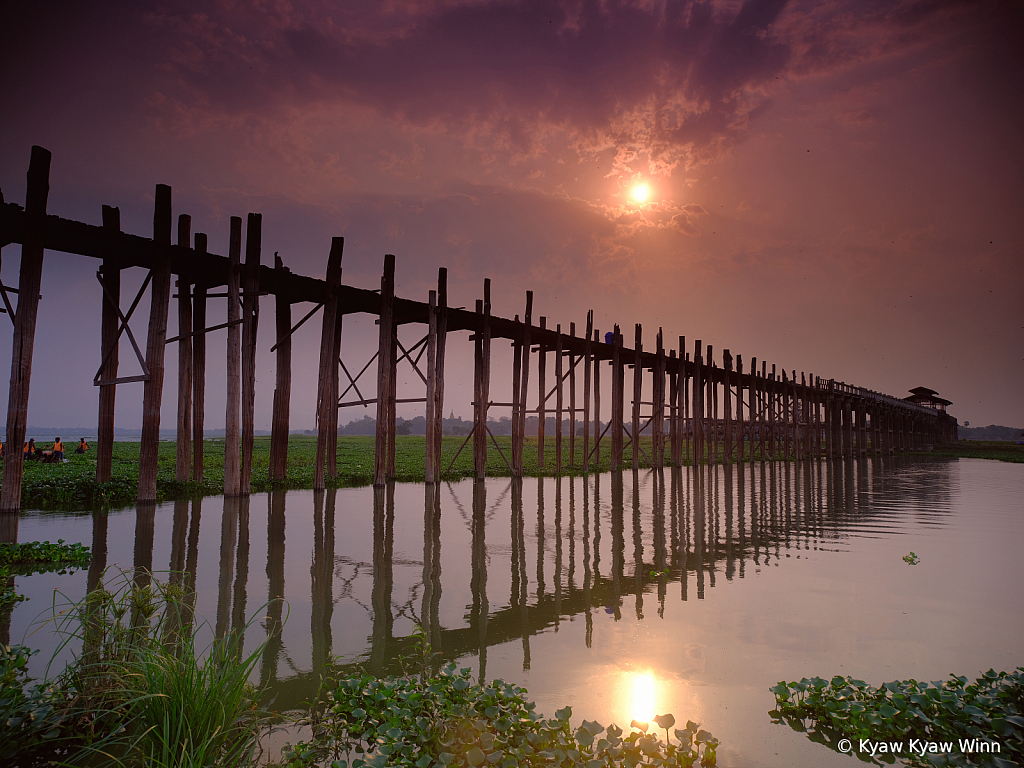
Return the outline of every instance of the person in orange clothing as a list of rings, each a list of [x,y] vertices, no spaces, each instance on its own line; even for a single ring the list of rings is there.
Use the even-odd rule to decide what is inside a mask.
[[[59,436],[54,441],[52,451],[52,460],[56,462],[62,461],[64,458],[64,447]]]
[[[84,437],[82,437],[78,446],[75,451],[76,454],[84,454],[89,448],[89,446]]]
[[[34,460],[36,457],[36,451],[34,439],[31,439],[25,443],[23,450],[23,459],[28,460]]]

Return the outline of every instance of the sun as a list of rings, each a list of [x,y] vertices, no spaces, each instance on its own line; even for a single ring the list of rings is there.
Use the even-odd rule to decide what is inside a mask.
[[[642,203],[649,197],[649,187],[645,184],[639,184],[632,188],[632,196],[635,201]]]

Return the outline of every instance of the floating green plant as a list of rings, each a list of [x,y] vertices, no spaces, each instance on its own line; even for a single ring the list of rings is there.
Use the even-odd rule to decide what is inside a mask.
[[[902,560],[911,565],[917,565],[920,561],[919,557],[912,551],[910,553],[902,557]]]

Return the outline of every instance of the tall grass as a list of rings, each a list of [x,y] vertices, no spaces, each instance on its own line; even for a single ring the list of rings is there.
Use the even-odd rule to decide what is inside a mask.
[[[24,741],[22,765],[44,756],[59,765],[168,767],[253,764],[267,719],[258,704],[262,693],[248,681],[264,647],[260,646],[243,658],[244,628],[214,639],[205,649],[197,649],[197,637],[202,627],[193,627],[194,594],[187,583],[161,583],[147,573],[114,573],[114,589],[99,588],[80,601],[54,607],[56,630],[61,637],[58,653],[69,645],[81,644],[75,658],[50,685],[53,714],[48,720],[56,729]]]

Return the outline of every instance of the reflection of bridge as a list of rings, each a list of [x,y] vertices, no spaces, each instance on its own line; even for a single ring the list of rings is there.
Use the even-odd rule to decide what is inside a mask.
[[[440,494],[428,485],[424,503],[424,556],[419,563],[424,576],[411,590],[420,593],[418,609],[410,616],[423,627],[425,639],[438,654],[433,664],[475,656],[478,676],[486,678],[488,648],[508,643],[521,644],[523,668],[531,666],[531,639],[577,616],[584,617],[585,644],[590,645],[595,613],[649,620],[664,613],[666,599],[703,599],[719,579],[743,578],[747,563],[783,562],[787,550],[834,548],[855,529],[869,530],[885,516],[869,509],[876,497],[900,492],[886,472],[892,459],[775,464],[764,467],[674,470],[633,477],[632,488],[624,487],[622,475],[600,475],[583,482],[583,494],[566,499],[557,480],[553,512],[538,493],[536,553],[527,553],[522,481],[511,481],[511,588],[508,598],[491,610],[496,597],[487,586],[485,520],[488,510],[485,484],[474,483],[470,524],[471,556],[469,595],[463,626],[442,627],[438,618],[442,589],[440,578]],[[375,490],[373,556],[347,581],[333,576],[341,559],[334,554],[334,491],[315,498],[311,633],[312,667],[307,672],[290,663],[280,636],[281,602],[272,605],[266,629],[272,637],[264,653],[260,679],[271,684],[278,709],[285,710],[310,700],[326,667],[339,675],[402,673],[402,658],[415,671],[420,652],[417,636],[394,637],[392,627],[396,608],[393,592],[394,507],[391,488]],[[351,579],[371,578],[371,631],[356,661],[335,664],[330,622],[340,599],[351,602]],[[227,632],[245,599],[245,584],[231,586],[231,570],[248,571],[241,548],[229,546],[232,535],[241,543],[241,527],[227,510],[223,518],[218,632]],[[285,493],[272,494],[267,568],[271,598],[285,594],[283,536]],[[570,509],[576,522],[572,531],[561,528]],[[527,569],[527,554],[536,557],[537,578]],[[291,670],[282,679],[278,667],[283,660]],[[554,522],[554,537],[542,535]]]
[[[630,448],[632,468],[760,457],[847,456],[899,452],[956,436],[956,420],[904,400],[785,369],[752,359],[745,373],[742,356],[723,349],[719,368],[711,348],[695,341],[692,359],[680,335],[677,349],[667,350],[659,328],[654,351],[643,350],[641,326],[636,325],[634,349],[625,347],[617,325],[606,344],[588,312],[584,335],[577,336],[575,323],[550,329],[544,316],[533,326],[532,292],[527,292],[524,321],[491,316],[489,279],[473,311],[448,307],[446,270],[440,269],[437,290],[424,302],[395,297],[395,258],[386,255],[379,292],[341,284],[343,238],[333,238],[324,281],[292,274],[275,255],[275,268],[261,265],[261,215],[249,213],[242,267],[242,219],[231,217],[229,256],[208,253],[206,234],[192,235],[189,215],[177,220],[177,245],[172,245],[171,189],[161,184],[156,187],[153,238],[121,233],[118,209],[104,206],[102,227],[46,215],[50,152],[34,146],[30,163],[25,207],[0,202],[0,245],[22,244],[20,288],[0,287],[0,296],[15,325],[7,431],[8,444],[20,447],[25,436],[33,348],[44,248],[102,259],[97,297],[101,302],[102,359],[93,383],[100,387],[96,479],[110,480],[116,385],[144,381],[138,501],[153,504],[157,495],[157,455],[166,343],[178,342],[177,481],[202,480],[206,334],[225,328],[228,334],[225,495],[249,494],[254,431],[256,335],[260,295],[275,295],[277,350],[270,477],[285,480],[291,385],[291,335],[319,309],[323,309],[317,400],[318,443],[313,487],[323,490],[326,475],[335,475],[339,407],[376,404],[375,486],[395,477],[395,404],[423,402],[427,413],[426,476],[431,483],[445,472],[439,461],[447,333],[467,329],[474,344],[474,474],[479,480],[486,472],[490,407],[511,407],[512,451],[500,454],[513,476],[523,476],[526,413],[538,414],[538,467],[543,474],[546,413],[555,414],[555,470],[570,467],[587,471],[601,456],[603,438],[609,436],[611,470],[621,467]],[[357,311],[379,316],[379,350],[354,378],[340,358],[343,315]],[[23,469],[21,462],[6,462],[0,494],[0,539],[15,537]],[[490,395],[491,341],[497,337],[512,340],[511,402],[498,403]],[[129,311],[120,310],[120,273],[132,266],[150,270]],[[396,369],[401,360],[407,360],[427,387],[425,397],[398,398]],[[150,320],[145,355],[133,336],[128,322],[150,284]],[[118,344],[126,332],[138,360],[142,375],[118,377]],[[602,432],[590,427],[601,424],[601,361],[611,365],[610,420]],[[583,424],[582,452],[571,439],[564,457],[561,422],[567,409],[572,436],[578,414]],[[206,327],[207,300],[227,297],[227,323]],[[426,335],[406,349],[398,338],[399,325],[426,325]],[[177,276],[177,336],[167,337],[172,274]],[[357,381],[376,359],[376,396],[364,396]],[[537,405],[528,407],[531,358],[536,351]],[[314,308],[293,326],[291,304],[313,302]],[[626,367],[633,367],[631,415],[626,418]],[[638,438],[649,423],[652,437],[649,454]],[[549,390],[546,376],[549,353],[554,357],[554,384]],[[16,312],[8,292],[19,294]],[[342,372],[350,384],[341,392]]]

